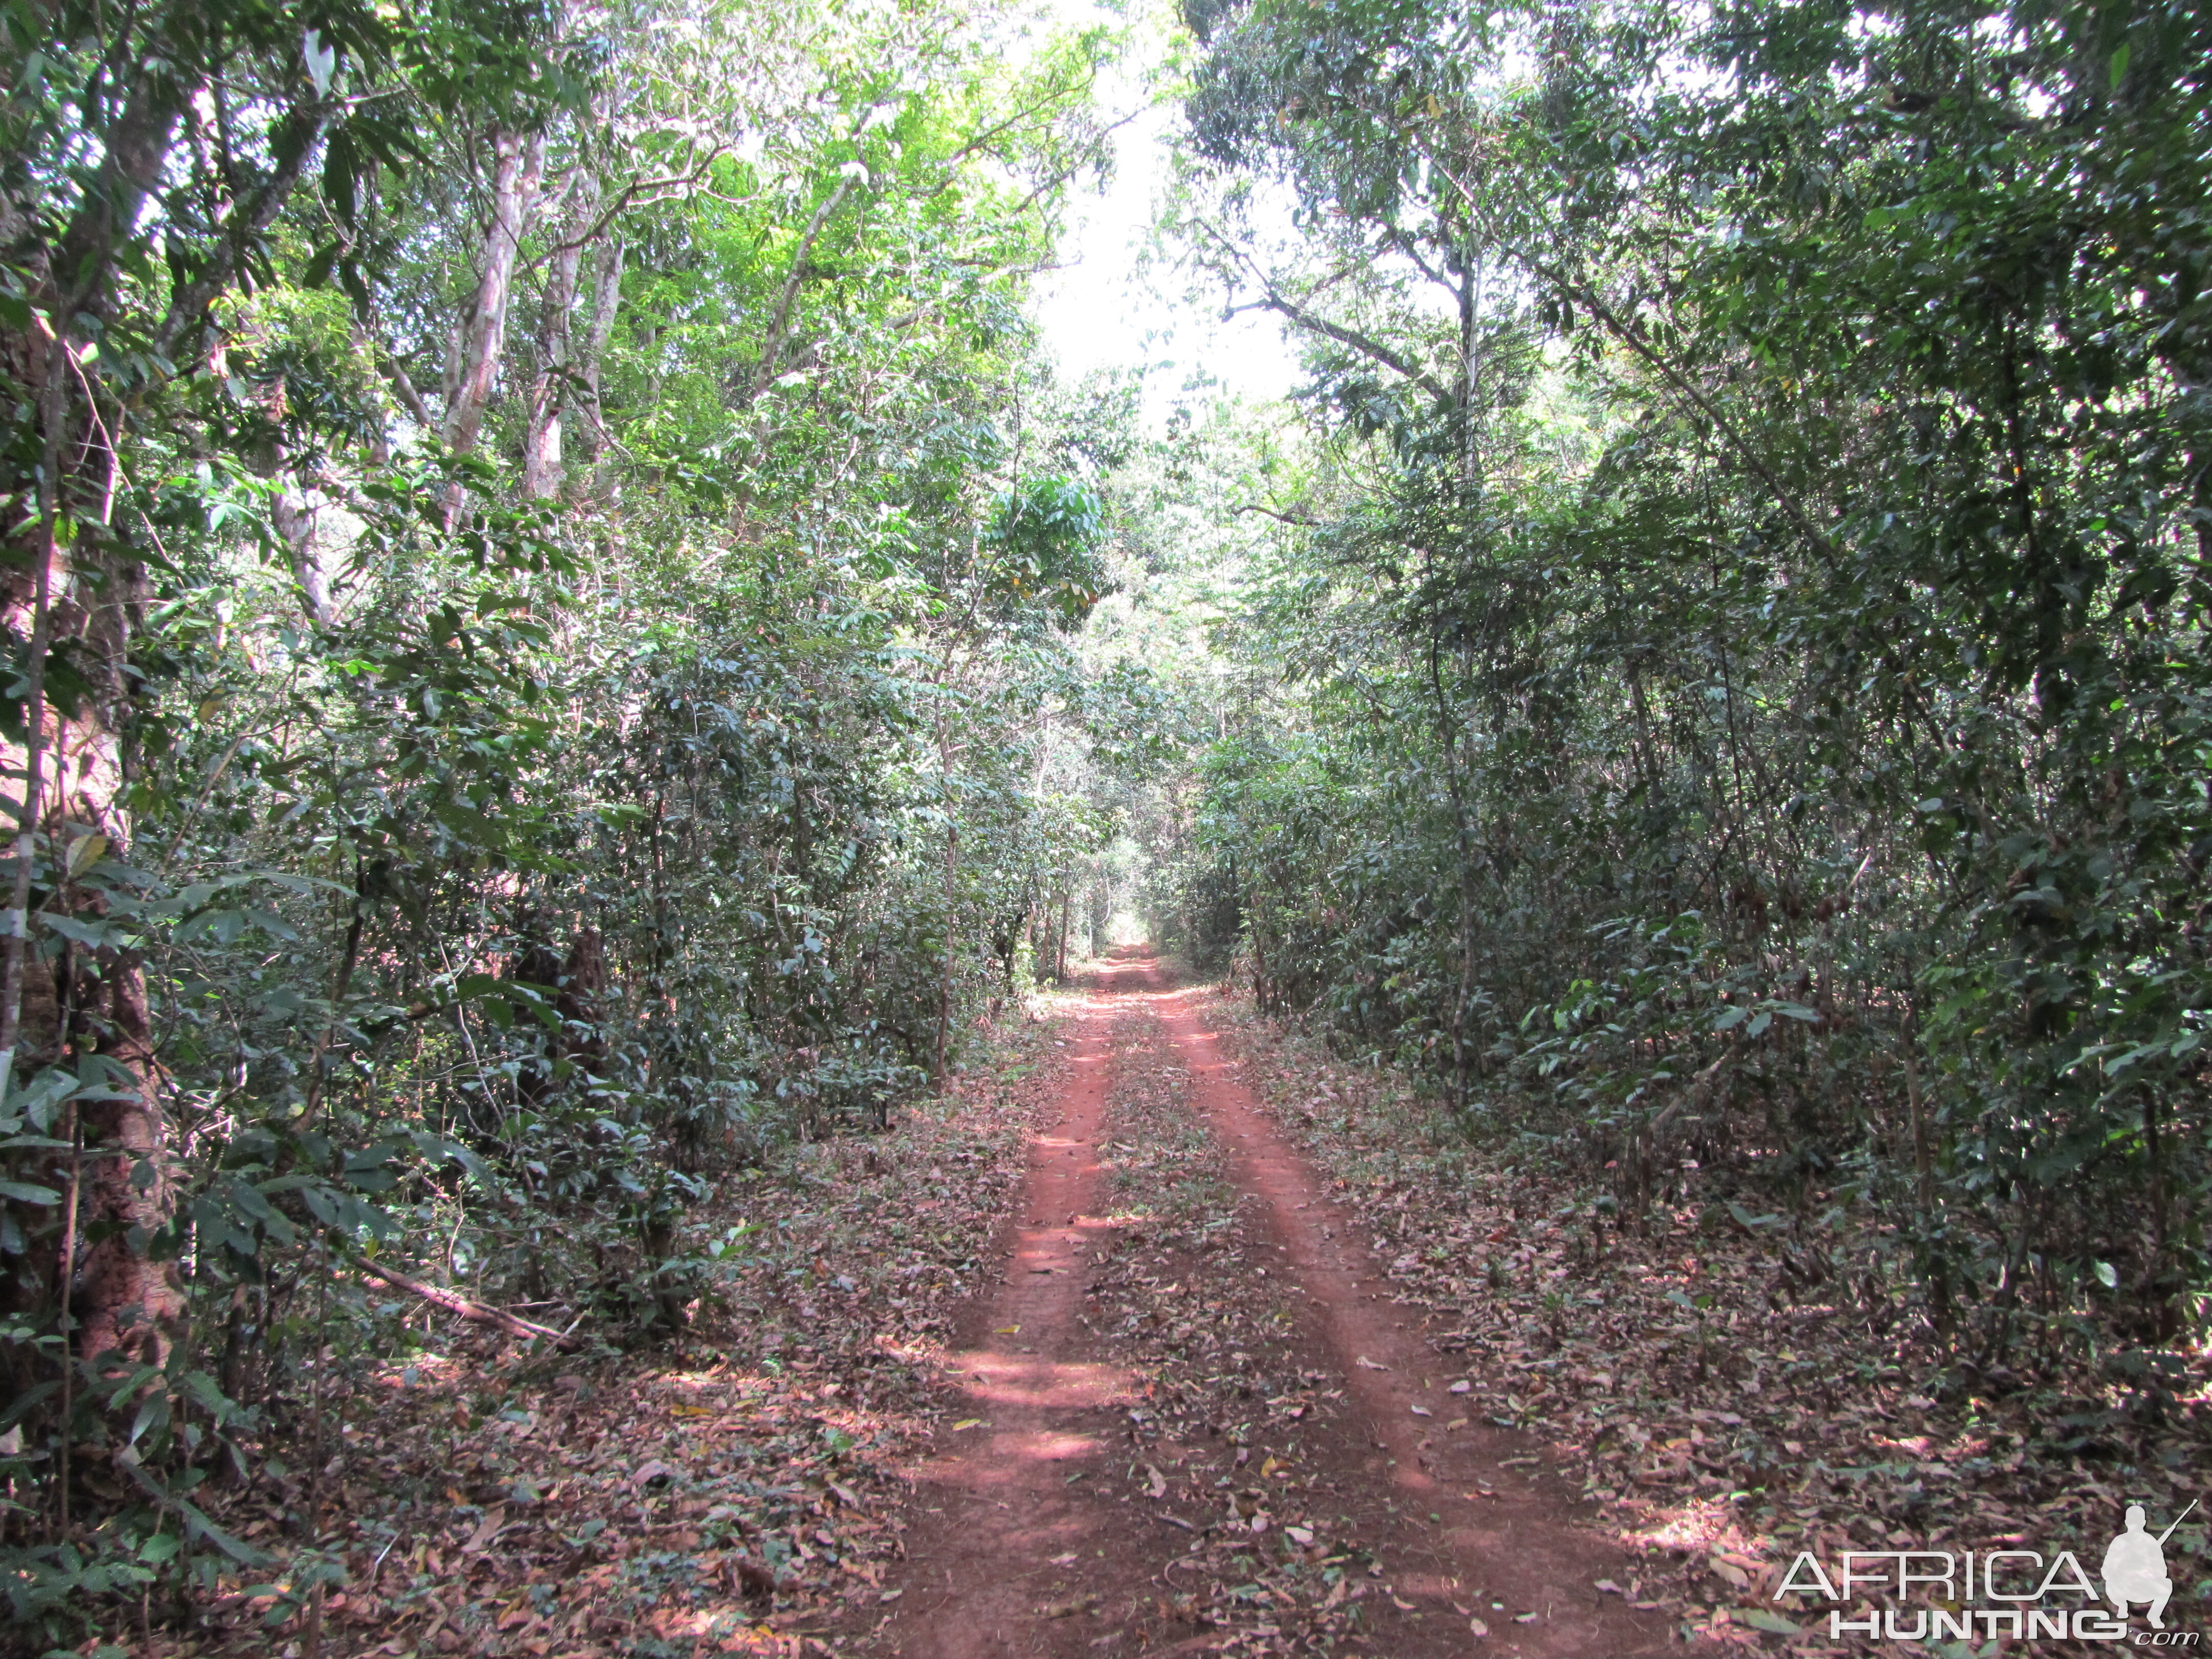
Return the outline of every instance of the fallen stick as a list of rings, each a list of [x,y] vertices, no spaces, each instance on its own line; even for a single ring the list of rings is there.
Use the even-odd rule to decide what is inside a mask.
[[[471,1322],[489,1325],[520,1338],[544,1340],[563,1352],[574,1352],[583,1346],[580,1339],[471,1300],[457,1292],[422,1281],[399,1271],[364,1259],[357,1259],[353,1265],[382,1281],[417,1296]]]

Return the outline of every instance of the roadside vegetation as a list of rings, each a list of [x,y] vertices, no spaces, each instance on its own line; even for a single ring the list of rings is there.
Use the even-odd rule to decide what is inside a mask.
[[[1605,1440],[1589,1388],[1741,1385],[1717,1321],[1816,1322],[1944,1445],[2176,1480],[2197,1462],[2206,1375],[2212,574],[2212,22],[2156,3],[1929,6],[1189,0],[1173,19],[961,3],[72,0],[0,14],[1,762],[13,833],[0,951],[0,1573],[19,1646],[247,1640],[254,1620],[315,1659],[394,1619],[418,1645],[688,1651],[738,1626],[682,1624],[658,1580],[621,1608],[533,1601],[487,1553],[504,1535],[604,1587],[633,1570],[579,1530],[641,1478],[537,1468],[546,1421],[620,1439],[688,1389],[735,1422],[784,1413],[742,1494],[674,1456],[641,1503],[765,1620],[807,1617],[830,1556],[856,1607],[897,1532],[835,1435],[921,1444],[928,1414],[854,1426],[873,1343],[938,1345],[1018,1164],[1018,1117],[981,1074],[1043,1059],[1027,998],[1108,944],[1146,934],[1376,1083],[1388,1108],[1317,1111],[1314,1146],[1410,1203],[1408,1285],[1566,1381],[1554,1419],[1501,1375],[1484,1403],[1583,1447],[1591,1492],[1736,1471],[1759,1421]],[[1202,310],[1273,316],[1304,376],[1287,404],[1259,405],[1144,359],[1071,385],[1030,317],[1075,198],[1111,171],[1121,87],[1174,107],[1149,274]],[[390,1433],[449,1408],[479,1468],[437,1524],[362,1505],[428,1502],[413,1450],[350,1447],[384,1400]],[[1583,1330],[1542,1298],[1553,1249],[1569,1268],[1637,1261],[1655,1326]],[[1790,1373],[1779,1334],[1752,1378],[1817,1419],[1850,1413]],[[1723,1287],[1662,1261],[1696,1236],[1743,1268]],[[2008,1464],[1996,1482],[2026,1527],[2063,1498]],[[398,1608],[452,1567],[483,1594]],[[1864,1474],[1910,1532],[1913,1479]],[[941,1223],[944,1257],[885,1263]]]
[[[2203,20],[2156,8],[1382,7],[1261,3],[1193,9],[1202,41],[1180,221],[1189,261],[1234,303],[1280,314],[1307,346],[1306,449],[1242,503],[1269,532],[1212,633],[1230,697],[1170,845],[1165,927],[1203,965],[1234,964],[1261,1007],[1418,1079],[1431,1116],[1589,1188],[1609,1227],[1662,1218],[1690,1184],[1778,1219],[1811,1283],[1908,1332],[1944,1392],[1997,1400],[2058,1376],[2094,1379],[2092,1442],[2192,1420],[2203,1382],[2208,811],[2208,457]]]
[[[986,1018],[1094,921],[1079,895],[1096,815],[1038,761],[1097,714],[1069,640],[1107,583],[1093,445],[1116,417],[1051,386],[1019,306],[1067,191],[1104,161],[1091,91],[1112,38],[981,9],[194,4],[9,13],[0,125],[0,364],[7,390],[9,794],[20,809],[0,1029],[5,1591],[32,1644],[191,1619],[207,1599],[282,1577],[289,1605],[363,1571],[330,1534],[349,1487],[316,1472],[378,1364],[403,1358],[430,1320],[582,1353],[684,1338],[699,1299],[790,1215],[745,1198],[763,1162],[948,1094]],[[276,1493],[275,1532],[224,1522],[241,1488]]]

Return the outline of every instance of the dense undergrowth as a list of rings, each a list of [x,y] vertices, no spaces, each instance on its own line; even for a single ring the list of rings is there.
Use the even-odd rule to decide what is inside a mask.
[[[977,1025],[1098,931],[1083,733],[1114,702],[1083,680],[1071,635],[1109,584],[1100,454],[1121,441],[1121,404],[1055,385],[1021,309],[1070,187],[1103,161],[1092,82],[1117,48],[1109,30],[1026,25],[994,7],[181,3],[0,16],[0,604],[9,652],[0,731],[16,823],[0,1006],[0,1579],[16,1630],[62,1640],[130,1607],[158,1631],[265,1560],[262,1535],[223,1523],[267,1449],[318,1440],[387,1384],[355,1375],[410,1299],[579,1352],[676,1340],[748,1242],[721,1226],[793,1146],[862,1134],[956,1077]]]
[[[1574,1167],[1547,1138],[1442,1119],[1406,1073],[1335,1057],[1324,1042],[1260,1014],[1248,997],[1224,1006],[1244,1077],[1318,1164],[1331,1169],[1403,1299],[1425,1311],[1474,1411],[1540,1437],[1610,1530],[1657,1553],[1634,1592],[1677,1611],[1686,1635],[1757,1640],[1786,1618],[1815,1646],[1826,1640],[1826,1602],[1775,1594],[1796,1552],[2026,1546],[2098,1559],[2124,1504],[2143,1503],[2166,1522],[2182,1516],[2212,1468],[2212,1357],[2194,1346],[2172,1370],[2153,1369],[2125,1342],[2025,1345],[2003,1368],[1981,1365],[1936,1322],[1897,1230],[1877,1206],[1815,1188],[1780,1210],[1754,1177],[1686,1159],[1644,1211],[1620,1212],[1601,1170]],[[2173,1578],[2185,1595],[2212,1592],[2212,1541],[2199,1517],[2188,1516],[2168,1544]]]
[[[1306,449],[1238,478],[1258,532],[1208,635],[1230,695],[1161,842],[1158,926],[1212,969],[1233,963],[1262,1004],[1419,1079],[1432,1112],[1481,1138],[1528,1138],[1528,1167],[1601,1178],[1620,1225],[1671,1225],[1690,1161],[1698,1199],[1786,1217],[1802,1269],[1989,1377],[2124,1369],[2144,1402],[2189,1389],[2207,1290],[2207,1065],[2212,473],[2203,364],[2212,334],[2205,18],[2156,4],[1769,7],[1365,5],[1255,0],[1185,8],[1206,49],[1188,105],[1194,175],[1178,212],[1192,258],[1236,305],[1282,316],[1304,346]],[[1301,235],[1270,240],[1265,202],[1297,202]],[[1858,1217],[1847,1248],[1820,1219]]]
[[[685,1219],[678,1244],[703,1256],[735,1227],[745,1230],[699,1277],[681,1335],[625,1352],[597,1340],[576,1354],[487,1333],[406,1299],[371,1299],[349,1320],[332,1320],[322,1364],[303,1365],[270,1401],[261,1432],[240,1448],[252,1476],[204,1497],[210,1519],[265,1558],[249,1571],[215,1557],[220,1574],[197,1594],[152,1585],[127,1601],[79,1607],[115,1650],[187,1656],[276,1651],[647,1655],[712,1651],[788,1655],[810,1632],[859,1621],[881,1603],[884,1568],[901,1554],[908,1466],[946,1431],[936,1368],[960,1304],[999,1270],[989,1245],[1024,1169],[1028,1132],[1051,1069],[1052,1024],[1020,1018],[994,1028],[948,1094],[902,1109],[883,1134],[780,1146]],[[172,1530],[179,1549],[208,1557],[208,1547]]]

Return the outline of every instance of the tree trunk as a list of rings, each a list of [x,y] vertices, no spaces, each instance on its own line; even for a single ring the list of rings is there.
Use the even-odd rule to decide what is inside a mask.
[[[532,387],[525,445],[524,489],[533,500],[557,496],[562,486],[564,412],[574,392],[573,316],[578,295],[578,280],[589,234],[602,199],[597,180],[581,168],[571,175],[563,193],[571,207],[561,242],[549,261],[538,342],[537,373]]]
[[[1476,854],[1459,760],[1456,716],[1440,683],[1440,646],[1432,625],[1429,653],[1430,682],[1434,698],[1438,738],[1443,749],[1449,798],[1452,809],[1456,843],[1457,936],[1460,959],[1456,992],[1449,1028],[1452,1047],[1455,1109],[1464,1114],[1470,1098],[1469,1073],[1472,1066],[1464,1025],[1473,987],[1474,959],[1474,862]]]
[[[38,275],[32,326],[4,343],[5,370],[21,401],[33,404],[44,457],[36,482],[39,514],[0,590],[0,624],[25,647],[24,741],[0,743],[0,765],[22,779],[0,999],[0,1079],[96,1053],[115,1066],[112,1097],[77,1103],[85,1148],[80,1213],[87,1243],[72,1258],[79,1353],[91,1358],[116,1349],[153,1364],[163,1360],[182,1321],[185,1303],[173,1265],[152,1261],[148,1245],[170,1219],[173,1199],[162,1074],[153,1053],[143,963],[135,952],[112,948],[73,951],[50,965],[41,959],[30,917],[39,910],[96,917],[103,907],[99,890],[77,883],[103,859],[127,860],[132,824],[122,805],[129,761],[124,735],[132,684],[126,658],[148,595],[144,568],[108,523],[121,473],[114,447],[118,412],[98,408],[76,319],[109,315],[123,244],[167,160],[185,92],[179,76],[149,74],[102,143],[102,161],[82,209],[58,244],[24,262]],[[66,645],[86,684],[66,713],[44,696],[46,659]]]
[[[333,616],[327,580],[316,547],[316,509],[309,494],[293,476],[287,475],[271,504],[271,523],[286,545],[289,564],[303,608],[319,627],[331,626]]]
[[[940,971],[939,994],[933,1067],[933,1080],[940,1085],[947,1073],[956,960],[958,839],[957,823],[951,818],[948,792],[948,813],[945,836],[945,933]]]
[[[182,1317],[184,1301],[173,1267],[149,1259],[148,1243],[168,1221],[173,1206],[164,1087],[153,1048],[143,962],[136,952],[112,948],[71,951],[52,965],[41,961],[27,913],[47,910],[94,918],[105,908],[100,892],[73,881],[106,860],[127,862],[132,824],[120,802],[128,781],[123,726],[128,714],[127,650],[147,596],[144,568],[87,514],[73,542],[53,542],[35,595],[9,605],[8,625],[19,637],[71,646],[89,690],[67,714],[37,695],[26,699],[41,742],[0,745],[0,766],[32,776],[16,850],[18,904],[12,908],[4,1045],[16,1074],[97,1053],[121,1070],[115,1097],[79,1103],[87,1143],[82,1216],[89,1243],[76,1259],[74,1292],[82,1310],[79,1352],[89,1358],[117,1348],[159,1364]],[[65,468],[59,476],[62,516],[106,495],[106,487]],[[33,616],[40,596],[49,600],[50,617]]]
[[[479,441],[483,419],[494,390],[504,344],[515,266],[542,176],[544,143],[543,135],[500,131],[493,138],[494,163],[490,212],[485,233],[482,270],[477,289],[451,337],[446,373],[443,437],[455,454],[471,453]]]
[[[590,426],[585,439],[586,452],[597,462],[605,449],[605,432],[601,395],[603,364],[619,307],[625,248],[620,232],[613,231],[599,246],[595,264],[593,308],[585,345],[578,363],[578,377],[582,387]]]
[[[1917,1200],[1923,1221],[1932,1220],[1935,1206],[1932,1134],[1917,1061],[1917,1017],[1911,1001],[1908,999],[1900,1032],[1902,1059],[1913,1140]]]

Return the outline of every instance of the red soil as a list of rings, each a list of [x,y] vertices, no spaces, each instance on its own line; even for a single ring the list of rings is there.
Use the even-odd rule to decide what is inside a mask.
[[[1193,1105],[1224,1144],[1252,1227],[1282,1258],[1270,1282],[1293,1279],[1305,1299],[1296,1347],[1346,1381],[1351,1409],[1313,1450],[1391,1575],[1352,1650],[1405,1659],[1493,1653],[1612,1659],[1667,1650],[1663,1623],[1595,1589],[1598,1578],[1628,1579],[1632,1564],[1619,1546],[1582,1522],[1566,1491],[1505,1462],[1534,1454],[1528,1437],[1468,1423],[1446,1389],[1450,1370],[1389,1299],[1389,1287],[1326,1191],[1224,1063],[1204,1018],[1204,993],[1168,990],[1151,958],[1125,956],[1105,967],[1073,1030],[1059,1121],[1036,1137],[1023,1207],[1008,1230],[1005,1281],[971,1310],[961,1352],[948,1357],[970,1426],[945,1436],[943,1452],[923,1468],[895,1607],[877,1639],[905,1659],[979,1659],[1208,1651],[1230,1642],[1228,1632],[1177,1631],[1163,1615],[1185,1538],[1117,1483],[1133,1376],[1083,1321],[1085,1263],[1108,1224],[1097,1152],[1115,1054],[1114,1022],[1145,1008],[1162,1021],[1194,1082]]]

